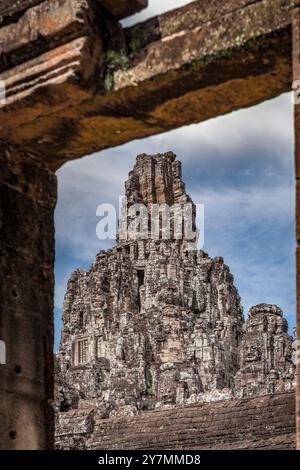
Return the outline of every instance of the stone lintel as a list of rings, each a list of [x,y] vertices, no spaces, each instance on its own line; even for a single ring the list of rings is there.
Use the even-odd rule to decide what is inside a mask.
[[[66,161],[133,140],[164,132],[184,125],[203,121],[245,107],[251,106],[290,90],[292,78],[291,43],[291,15],[285,0],[233,1],[224,2],[220,0],[209,2],[200,0],[122,31],[110,29],[110,39],[103,35],[100,22],[95,37],[95,28],[90,28],[90,14],[84,30],[77,29],[78,37],[47,52],[0,74],[0,79],[8,82],[8,104],[0,109],[0,137],[6,141],[37,150],[55,170]],[[68,49],[67,67],[64,60],[59,61],[62,46]],[[77,45],[85,37],[85,45]],[[53,73],[52,59],[56,60]],[[118,27],[110,23],[111,28]]]
[[[117,19],[122,19],[137,13],[148,6],[148,0],[90,0],[91,3],[97,3],[113,16]],[[45,0],[24,0],[11,2],[11,0],[1,0],[0,5],[1,24],[3,25],[16,20],[21,15],[29,8],[41,4]]]

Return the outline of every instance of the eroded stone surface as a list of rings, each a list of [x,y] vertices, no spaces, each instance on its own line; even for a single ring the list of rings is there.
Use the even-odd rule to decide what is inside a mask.
[[[6,345],[6,364],[0,366],[0,413],[1,417],[0,436],[0,450],[11,450],[48,449],[53,446],[54,430],[54,419],[52,406],[54,385],[53,370],[53,346],[54,326],[53,322],[54,268],[54,210],[56,202],[56,178],[51,171],[32,155],[2,143],[0,147],[0,260],[1,281],[0,288],[0,338]]]
[[[249,317],[245,325],[245,331],[241,345],[240,360],[240,368],[236,376],[235,390],[242,396],[252,396],[258,394],[265,394],[286,391],[293,388],[294,383],[295,367],[291,360],[293,349],[291,338],[288,334],[288,324],[281,309],[275,305],[262,304],[251,308],[249,313]]]
[[[64,0],[48,1],[28,0],[11,16],[7,15],[8,2],[4,2],[2,9],[4,22],[0,24],[0,79],[7,82],[7,104],[0,109],[0,137],[8,142],[36,152],[55,169],[67,161],[138,138],[145,137],[192,123],[200,122],[235,110],[254,105],[290,90],[292,81],[291,52],[291,15],[287,7],[288,0],[231,0],[197,1],[129,28],[122,28],[116,19],[106,11],[105,5],[124,6],[134,10],[144,4],[144,0],[129,0],[125,2],[112,2],[108,0]]]
[[[113,449],[122,450],[126,449],[179,450],[199,449],[204,450],[233,450],[286,449],[295,450],[295,393],[283,393],[241,400],[236,399],[186,406],[181,406],[166,410],[154,411],[131,417],[126,416],[101,419],[96,408],[90,407],[84,410],[72,410],[65,414],[65,425],[57,429],[57,448],[70,449]]]
[[[204,251],[188,250],[187,239],[182,240],[120,240],[115,248],[99,253],[89,272],[78,270],[71,276],[64,303],[63,328],[60,350],[57,356],[57,420],[59,433],[68,427],[66,411],[77,408],[85,419],[84,407],[97,409],[97,416],[107,417],[133,415],[146,411],[199,402],[210,402],[233,397],[249,397],[293,390],[295,367],[292,361],[292,339],[287,332],[287,323],[278,307],[264,304],[252,308],[245,324],[239,296],[229,269],[221,258],[211,259]],[[135,203],[144,203],[148,208],[153,204],[176,204],[191,203],[181,176],[181,166],[172,152],[155,156],[140,155],[125,185],[128,207]]]

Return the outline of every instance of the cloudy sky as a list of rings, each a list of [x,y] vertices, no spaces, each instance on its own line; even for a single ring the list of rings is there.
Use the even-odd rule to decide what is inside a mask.
[[[195,203],[205,204],[205,240],[204,249],[211,256],[223,256],[230,268],[241,296],[246,315],[252,305],[263,302],[278,304],[284,311],[289,320],[291,331],[295,323],[294,214],[293,133],[292,99],[289,93],[266,103],[197,125],[190,126],[157,136],[137,141],[66,164],[58,171],[59,194],[56,216],[56,286],[55,307],[56,329],[56,349],[60,338],[62,307],[67,281],[72,271],[79,267],[88,270],[98,251],[108,247],[108,243],[99,241],[96,236],[96,225],[99,220],[96,216],[96,207],[103,202],[117,205],[118,197],[124,193],[124,183],[138,153],[156,154],[171,150],[176,153],[183,166],[183,175],[187,189]],[[126,21],[131,24],[163,11],[190,2],[181,0],[164,1],[150,0],[150,8]]]

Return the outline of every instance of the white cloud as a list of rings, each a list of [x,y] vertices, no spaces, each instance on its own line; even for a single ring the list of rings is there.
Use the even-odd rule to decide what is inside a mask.
[[[246,314],[252,305],[259,303],[276,303],[284,310],[292,326],[295,321],[295,273],[293,228],[294,204],[294,188],[287,184],[275,186],[271,188],[253,185],[245,191],[236,189],[216,190],[208,190],[190,193],[195,202],[205,202],[205,221],[206,225],[204,250],[212,256],[223,256],[235,278],[235,284],[238,288]]]
[[[245,190],[228,188],[219,190],[214,188],[189,192],[195,203],[204,204],[210,213],[210,218],[216,220],[219,227],[229,227],[230,223],[234,223],[234,230],[247,226],[254,221],[273,223],[280,225],[285,225],[290,218],[293,211],[294,203],[293,195],[294,189],[290,184],[275,186],[271,188],[253,185]]]
[[[290,154],[293,149],[293,110],[291,98],[291,94],[285,94],[277,98],[266,102],[254,107],[236,112],[207,121],[203,123],[183,127],[173,131],[153,137],[150,145],[154,147],[155,151],[162,152],[168,150],[169,142],[172,142],[172,147],[176,153],[186,161],[191,160],[197,165],[197,158],[202,161],[208,161],[212,154],[220,160],[226,154],[226,159],[237,160],[250,151],[255,152],[266,153],[269,158],[279,158],[286,161],[286,154]]]

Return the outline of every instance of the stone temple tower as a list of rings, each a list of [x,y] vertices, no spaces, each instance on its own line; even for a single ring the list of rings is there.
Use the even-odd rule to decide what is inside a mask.
[[[173,217],[170,239],[162,239],[160,229],[157,237],[144,239],[119,236],[117,246],[107,251],[101,251],[88,272],[77,270],[70,278],[64,303],[62,336],[59,352],[56,357],[56,406],[59,418],[67,411],[93,405],[101,416],[133,414],[148,410],[233,396],[252,396],[293,388],[295,367],[292,361],[292,339],[287,332],[287,323],[276,306],[261,305],[251,309],[249,318],[245,323],[240,300],[232,275],[221,257],[211,259],[204,251],[191,250],[191,239],[175,237]],[[120,230],[131,221],[130,208],[135,204],[142,204],[151,212],[153,204],[164,204],[177,209],[188,203],[192,209],[191,226],[195,229],[195,206],[186,192],[181,173],[181,165],[172,152],[152,156],[140,155],[125,185],[126,214],[120,222]]]
[[[262,304],[251,308],[249,314],[249,318],[245,326],[245,331],[241,345],[240,362],[240,369],[236,376],[235,382],[236,394],[241,397],[252,396],[258,394],[267,394],[285,391],[292,387],[295,372],[295,368],[291,359],[293,351],[291,338],[288,334],[288,324],[281,309],[275,305],[270,305]]]

